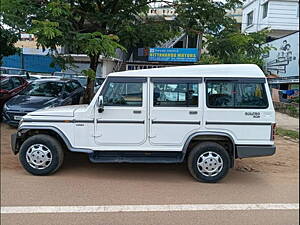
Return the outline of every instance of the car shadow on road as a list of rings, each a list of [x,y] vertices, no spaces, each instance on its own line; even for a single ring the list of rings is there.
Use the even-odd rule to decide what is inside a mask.
[[[131,163],[101,163],[97,164],[90,162],[87,155],[82,153],[78,153],[66,152],[63,166],[58,173],[62,173],[80,177],[82,176],[100,179],[121,180],[136,181],[134,182],[149,180],[153,182],[171,182],[178,183],[178,181],[183,182],[197,182],[189,173],[186,162],[177,164],[153,164]],[[234,169],[230,169],[228,176],[218,183],[232,183],[230,184],[241,183],[250,184],[252,183],[261,182],[261,180],[257,173],[243,172]]]

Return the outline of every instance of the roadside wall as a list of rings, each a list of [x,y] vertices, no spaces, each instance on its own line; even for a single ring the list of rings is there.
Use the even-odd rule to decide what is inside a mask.
[[[295,103],[289,103],[277,102],[273,102],[275,110],[282,113],[288,114],[290,116],[294,117],[299,118],[299,104]]]

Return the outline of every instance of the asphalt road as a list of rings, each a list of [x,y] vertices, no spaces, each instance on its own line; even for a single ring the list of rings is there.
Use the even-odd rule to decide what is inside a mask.
[[[227,177],[217,184],[209,184],[196,182],[189,174],[185,164],[174,165],[150,164],[91,164],[86,155],[77,153],[69,153],[65,155],[65,162],[60,170],[54,175],[41,177],[28,174],[21,167],[16,156],[11,153],[9,145],[9,134],[15,131],[2,124],[1,128],[1,207],[54,206],[91,206],[140,205],[144,206],[153,205],[194,204],[212,204],[216,205],[229,204],[241,205],[246,204],[264,204],[269,203],[286,204],[299,202],[299,156],[298,143],[278,137],[276,142],[278,149],[276,155],[269,157],[253,159],[246,159],[238,161],[235,169],[232,169]],[[32,224],[89,224],[131,224],[221,224],[270,224],[291,225],[300,223],[298,211],[294,209],[278,210],[269,209],[229,210],[217,210],[177,211],[133,212],[109,212],[43,213],[1,214],[1,224],[5,225]]]

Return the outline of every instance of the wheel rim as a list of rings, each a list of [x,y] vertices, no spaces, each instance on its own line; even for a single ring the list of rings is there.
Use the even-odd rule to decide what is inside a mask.
[[[212,177],[218,175],[221,171],[223,167],[223,161],[220,155],[215,152],[209,151],[200,155],[197,161],[197,167],[200,173],[205,176],[210,177]]]
[[[52,160],[52,154],[49,148],[46,146],[42,144],[35,144],[31,146],[30,146],[26,152],[26,158],[27,162],[32,168],[37,169],[44,169],[48,167],[51,164]]]

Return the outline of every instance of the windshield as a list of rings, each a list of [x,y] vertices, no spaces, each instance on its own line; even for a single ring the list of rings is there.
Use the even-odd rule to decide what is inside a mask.
[[[20,93],[21,95],[34,96],[53,97],[58,97],[59,93],[61,93],[61,92],[63,88],[63,83],[57,82],[50,81],[46,82],[33,82],[26,88]]]
[[[74,78],[79,81],[79,82],[82,86],[86,86],[87,80],[87,78],[85,77],[81,77],[83,78]]]

